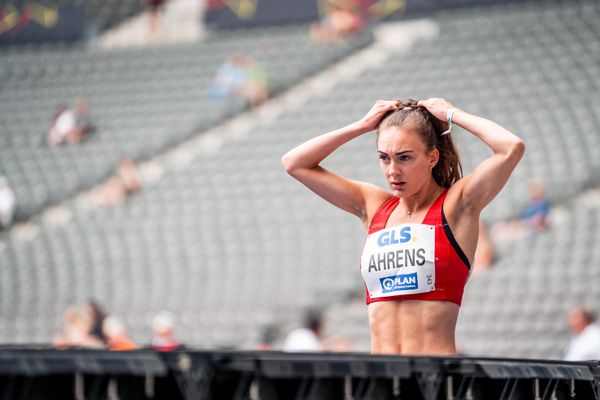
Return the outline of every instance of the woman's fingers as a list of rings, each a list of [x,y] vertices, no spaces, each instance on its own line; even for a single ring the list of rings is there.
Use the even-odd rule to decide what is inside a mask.
[[[396,101],[378,100],[372,109],[373,113],[380,114],[388,111],[397,108]]]
[[[452,104],[443,98],[431,98],[419,101],[417,104],[420,106],[424,107],[433,115],[444,122],[446,118],[446,114],[449,109],[453,108]]]
[[[397,109],[397,102],[392,100],[377,100],[367,114],[361,119],[362,123],[367,131],[373,130],[377,128],[380,122],[383,115],[389,111]]]
[[[387,109],[387,110],[392,109],[396,107],[396,101],[383,100],[379,100],[376,102],[376,106]]]
[[[418,101],[418,105],[426,107],[426,108],[431,106],[436,107],[452,107],[451,103],[449,103],[446,99],[442,98],[429,98],[429,99]]]
[[[382,104],[381,114],[385,113],[389,111],[394,110],[398,108],[397,103],[396,101],[384,101],[386,102]]]

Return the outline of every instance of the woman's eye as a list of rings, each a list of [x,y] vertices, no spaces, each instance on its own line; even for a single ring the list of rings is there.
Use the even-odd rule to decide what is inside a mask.
[[[384,155],[379,155],[378,157],[379,159],[384,161],[389,159],[390,158]]]
[[[402,161],[407,161],[411,159],[411,157],[407,155],[403,155],[399,157],[399,160]]]

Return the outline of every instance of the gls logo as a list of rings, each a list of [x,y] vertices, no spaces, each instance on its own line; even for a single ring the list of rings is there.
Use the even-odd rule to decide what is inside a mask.
[[[384,247],[389,245],[401,243],[405,243],[411,240],[411,227],[407,226],[397,230],[385,231],[378,237],[377,242],[379,247]]]
[[[382,289],[383,293],[387,293],[397,291],[401,291],[414,289],[418,289],[418,282],[417,273],[412,273],[410,274],[401,274],[380,278],[380,282]]]

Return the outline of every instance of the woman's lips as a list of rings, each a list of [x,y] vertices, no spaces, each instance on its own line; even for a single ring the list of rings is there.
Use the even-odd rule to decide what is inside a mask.
[[[390,182],[390,186],[395,190],[400,190],[404,188],[406,184],[406,182],[401,181],[397,181],[395,182]]]

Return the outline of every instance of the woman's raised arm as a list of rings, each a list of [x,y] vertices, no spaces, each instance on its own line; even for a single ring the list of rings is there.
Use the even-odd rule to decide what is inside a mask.
[[[334,205],[357,216],[366,222],[369,214],[368,204],[380,204],[389,194],[384,190],[374,185],[349,179],[326,170],[318,164],[339,147],[358,136],[376,129],[383,116],[388,112],[396,108],[396,101],[387,101],[379,100],[363,118],[345,127],[330,132],[312,139],[291,150],[282,157],[282,164],[287,172],[317,194]]]
[[[493,154],[478,165],[471,174],[467,175],[457,183],[460,187],[460,199],[462,206],[475,212],[480,212],[500,191],[505,185],[514,169],[524,154],[525,145],[522,139],[496,123],[487,119],[473,115],[456,108],[452,116],[452,122],[460,126],[480,139],[491,148]],[[450,103],[443,99],[436,98],[422,101],[418,104],[425,107],[438,119],[445,121],[447,114],[453,107]]]

